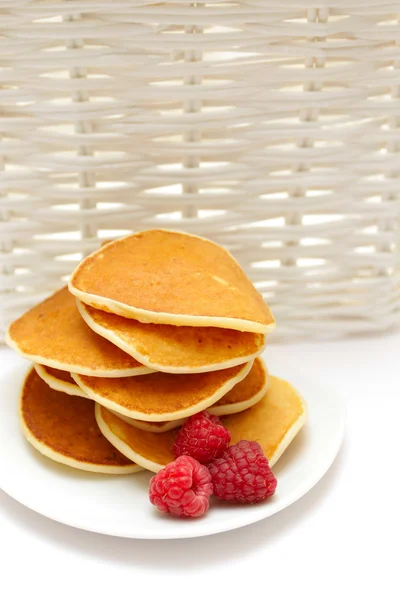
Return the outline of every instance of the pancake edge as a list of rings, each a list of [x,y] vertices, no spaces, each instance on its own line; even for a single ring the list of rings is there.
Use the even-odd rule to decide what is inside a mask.
[[[179,419],[175,421],[167,421],[164,426],[159,427],[155,427],[152,422],[139,421],[118,413],[114,410],[108,409],[114,415],[129,425],[138,429],[151,433],[164,433],[173,429],[180,427],[185,421],[185,419]]]
[[[202,411],[214,404],[228,392],[238,383],[244,379],[252,368],[253,360],[243,365],[237,376],[231,378],[212,395],[195,405],[174,413],[153,413],[147,414],[133,410],[130,410],[111,401],[94,392],[80,381],[80,375],[72,372],[71,375],[76,382],[91,399],[108,409],[134,419],[142,421],[158,422],[163,421],[175,421],[182,418],[185,418]]]
[[[83,471],[106,474],[132,474],[143,470],[138,464],[123,466],[111,466],[87,463],[66,456],[53,450],[51,447],[38,440],[33,434],[27,425],[23,416],[22,405],[23,392],[26,380],[31,371],[30,368],[24,380],[21,389],[18,411],[19,420],[22,433],[27,442],[44,456],[57,463]]]
[[[293,440],[307,421],[308,413],[308,408],[306,403],[304,399],[298,391],[288,382],[290,386],[300,401],[303,409],[303,412],[298,418],[282,439],[273,456],[269,459],[269,463],[271,467],[276,463],[283,454]]]
[[[76,297],[85,303],[95,308],[121,316],[137,320],[142,323],[165,324],[180,326],[205,327],[215,327],[223,329],[231,329],[244,332],[260,333],[265,334],[272,332],[275,328],[275,322],[265,325],[260,324],[242,319],[223,317],[196,316],[158,312],[150,311],[143,309],[137,309],[123,303],[93,294],[85,293],[69,284],[69,291]]]
[[[153,362],[123,340],[116,334],[112,331],[96,323],[90,315],[85,310],[83,302],[77,296],[77,305],[80,315],[86,323],[94,332],[103,337],[153,371],[157,371],[174,374],[188,374],[208,372],[220,370],[240,365],[253,360],[265,351],[266,343],[266,337],[264,333],[264,342],[257,351],[252,354],[215,363],[211,365],[207,364],[200,367],[179,367],[160,365],[159,363]]]
[[[95,409],[95,414],[96,420],[101,432],[113,446],[125,456],[146,470],[156,473],[167,465],[157,463],[146,458],[132,450],[132,448],[112,432],[104,420],[101,413],[102,406],[96,402]]]
[[[209,410],[210,413],[217,416],[227,416],[232,414],[236,414],[242,412],[258,403],[264,397],[268,390],[270,383],[270,378],[269,373],[263,360],[261,360],[263,370],[265,374],[265,380],[262,389],[250,398],[244,401],[235,403],[235,404],[216,406],[212,406]]]
[[[45,369],[43,365],[35,363],[33,365],[37,373],[47,384],[50,388],[54,390],[59,391],[72,396],[76,396],[88,399],[87,395],[75,382],[74,384],[63,381],[54,376],[49,374]]]
[[[150,311],[143,309],[138,309],[111,299],[84,292],[74,286],[73,282],[76,275],[86,260],[103,251],[105,247],[118,242],[128,237],[136,236],[144,231],[139,231],[110,242],[89,255],[75,268],[68,283],[68,288],[71,293],[85,303],[101,310],[106,306],[109,312],[128,318],[133,318],[143,323],[197,326],[209,326],[265,334],[274,330],[276,326],[275,320],[269,306],[267,306],[272,319],[270,323],[264,324],[249,320],[224,317],[215,317],[184,315]],[[193,234],[162,228],[146,230],[178,234],[202,240],[215,246],[222,251],[243,270],[239,262],[234,258],[230,252],[220,245],[206,238]]]
[[[128,377],[142,375],[154,372],[146,366],[127,369],[100,370],[92,370],[88,368],[77,365],[58,362],[57,360],[44,358],[41,356],[30,354],[21,351],[18,345],[11,337],[8,329],[5,335],[5,343],[18,354],[22,357],[34,363],[58,369],[64,371],[73,372],[89,376],[111,378]]]

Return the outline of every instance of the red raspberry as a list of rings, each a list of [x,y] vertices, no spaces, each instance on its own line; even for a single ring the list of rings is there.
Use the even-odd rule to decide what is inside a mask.
[[[173,450],[175,458],[182,455],[188,455],[194,458],[204,465],[221,456],[230,443],[230,433],[222,424],[218,417],[210,414],[206,410],[188,418],[182,427],[175,441]]]
[[[252,442],[243,440],[229,447],[224,453],[222,457],[212,462],[208,467],[212,477],[215,495],[224,500],[239,503],[257,503],[274,494],[277,486],[277,481],[272,471],[260,445],[256,442]]]
[[[169,513],[181,517],[200,517],[209,509],[209,498],[213,492],[213,487],[210,474],[207,468],[194,459],[188,456],[181,456],[156,474],[150,481],[149,494],[150,500],[160,511]]]

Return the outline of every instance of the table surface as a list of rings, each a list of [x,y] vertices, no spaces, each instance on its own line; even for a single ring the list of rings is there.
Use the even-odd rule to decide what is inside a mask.
[[[385,335],[354,338],[343,341],[306,342],[273,345],[270,350],[308,374],[329,383],[342,395],[347,406],[347,429],[343,446],[334,464],[322,480],[302,499],[277,515],[243,529],[205,538],[156,542],[113,538],[78,530],[53,522],[23,507],[0,490],[0,535],[1,589],[13,589],[16,593],[8,598],[40,592],[40,599],[75,596],[79,600],[86,594],[100,598],[160,598],[206,597],[241,598],[261,594],[261,599],[306,597],[310,599],[399,598],[398,553],[392,550],[400,535],[399,500],[399,479],[400,367],[399,363],[400,331]],[[10,350],[2,348],[0,352],[0,376],[18,360]]]

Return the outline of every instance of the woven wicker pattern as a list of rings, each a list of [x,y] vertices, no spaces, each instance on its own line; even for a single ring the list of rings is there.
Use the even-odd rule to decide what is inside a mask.
[[[152,3],[146,0],[0,0],[0,290],[1,330],[13,318],[61,284],[81,256],[98,247],[99,240],[110,239],[134,230],[162,226],[202,234],[222,243],[234,253],[271,306],[282,332],[290,334],[338,334],[388,328],[398,321],[400,300],[399,272],[400,160],[400,3],[383,0],[308,0],[205,1]]]

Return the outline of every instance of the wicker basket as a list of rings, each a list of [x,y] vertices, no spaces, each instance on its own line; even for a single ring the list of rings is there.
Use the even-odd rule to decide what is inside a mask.
[[[281,332],[292,335],[333,335],[389,328],[399,320],[400,109],[400,3],[381,0],[308,0],[231,0],[151,3],[147,0],[0,0],[0,207],[1,327],[61,284],[81,257],[96,248],[101,240],[114,238],[130,231],[161,226],[195,232],[225,244],[241,262],[274,311]]]

